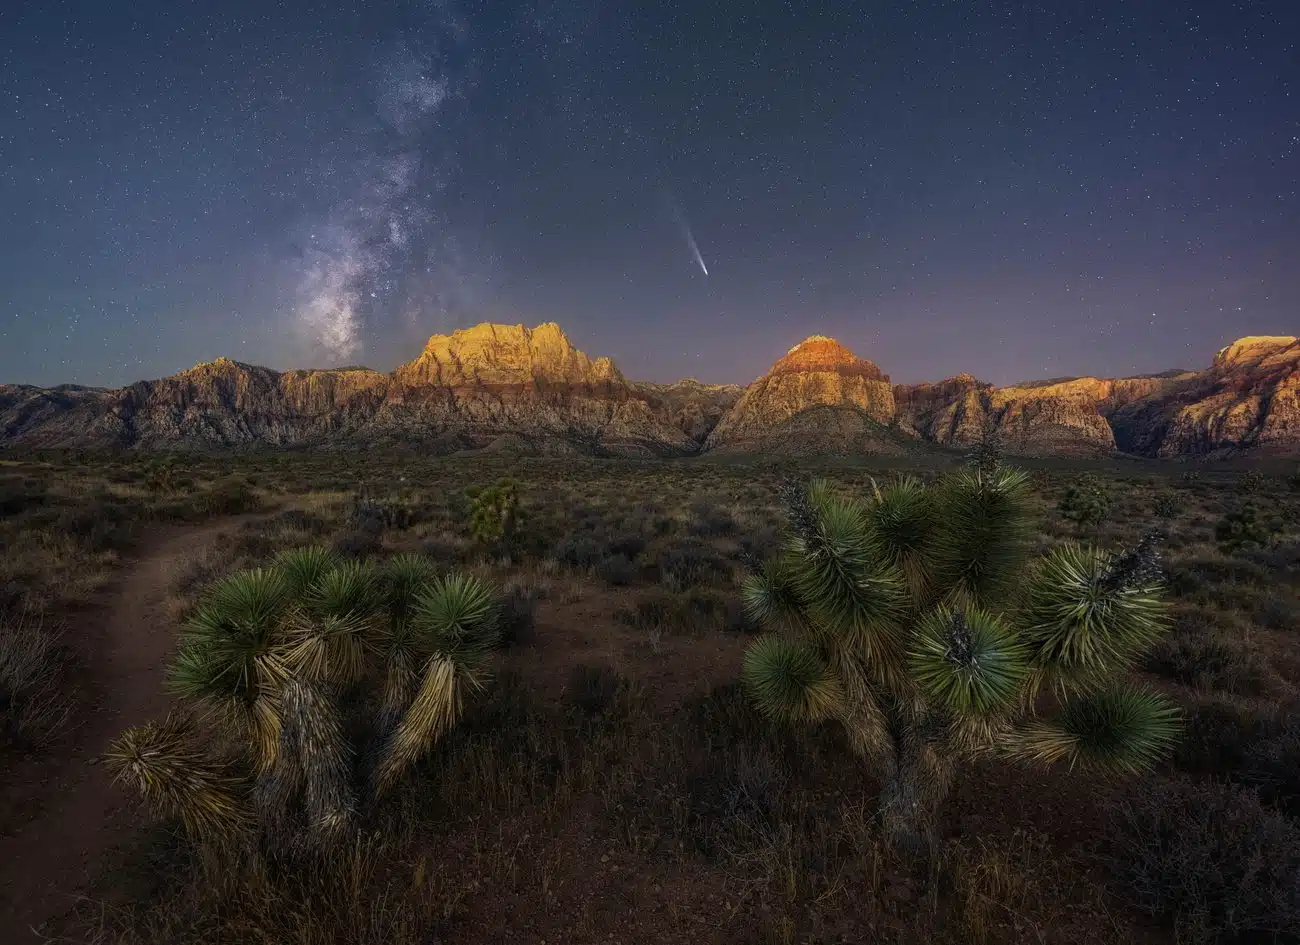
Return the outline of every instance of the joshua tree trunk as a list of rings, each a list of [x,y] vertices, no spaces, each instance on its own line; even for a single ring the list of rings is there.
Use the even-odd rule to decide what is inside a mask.
[[[927,848],[932,838],[938,805],[946,794],[950,778],[946,763],[933,745],[914,731],[907,731],[896,739],[894,758],[883,780],[878,812],[882,829],[887,839],[901,849],[919,853]]]

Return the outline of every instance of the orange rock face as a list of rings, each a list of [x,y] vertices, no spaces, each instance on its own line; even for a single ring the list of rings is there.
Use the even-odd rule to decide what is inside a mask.
[[[671,385],[629,382],[609,358],[591,358],[574,348],[557,324],[536,326],[486,324],[431,338],[417,358],[387,374],[360,368],[280,372],[219,358],[166,378],[112,390],[67,386],[49,389],[0,384],[0,443],[45,447],[116,445],[143,448],[311,444],[325,449],[359,444],[414,445],[432,450],[509,449],[627,455],[681,455],[712,449],[806,454],[900,452],[926,444],[961,448],[977,441],[987,427],[1000,431],[1007,449],[1022,453],[1074,454],[1122,451],[1151,456],[1211,455],[1245,449],[1300,454],[1300,341],[1293,337],[1246,337],[1224,347],[1205,370],[1121,379],[1067,378],[997,388],[966,374],[929,384],[894,385],[878,367],[827,336],[812,336],[794,347],[748,388],[683,381]]]
[[[838,342],[822,336],[813,336],[792,348],[761,378],[749,385],[731,410],[714,428],[706,442],[707,449],[725,446],[733,449],[749,442],[759,445],[772,429],[803,411],[816,407],[843,407],[856,409],[877,423],[888,424],[894,415],[893,391],[886,375],[872,362],[860,359]]]

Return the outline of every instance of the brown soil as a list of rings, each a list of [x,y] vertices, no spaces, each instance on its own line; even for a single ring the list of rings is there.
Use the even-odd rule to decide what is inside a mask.
[[[14,766],[0,800],[4,818],[0,829],[0,927],[8,944],[45,942],[51,924],[68,911],[106,853],[138,831],[138,819],[130,816],[128,796],[115,785],[99,758],[122,729],[165,714],[170,701],[162,691],[163,671],[176,639],[166,610],[175,567],[186,557],[210,547],[239,523],[260,517],[251,513],[200,526],[168,527],[146,537],[139,557],[124,576],[106,607],[78,617],[68,636],[84,668],[79,683],[78,721],[68,739],[71,744],[39,758],[24,759]]]

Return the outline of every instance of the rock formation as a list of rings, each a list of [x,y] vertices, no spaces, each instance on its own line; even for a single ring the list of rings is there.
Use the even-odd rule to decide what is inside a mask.
[[[812,407],[835,407],[860,412],[866,419],[882,426],[887,425],[894,416],[894,394],[888,378],[873,362],[860,359],[837,341],[823,336],[812,336],[792,348],[761,378],[749,385],[730,411],[711,432],[706,442],[706,449],[761,449],[771,444],[775,428]]]
[[[1163,392],[1121,405],[1111,416],[1119,447],[1129,452],[1164,457],[1213,454],[1243,448],[1285,455],[1300,453],[1300,340],[1292,336],[1244,337],[1220,350],[1207,371],[1181,375]]]
[[[0,384],[0,443],[31,447],[223,448],[305,445],[321,448],[397,445],[433,452],[498,451],[643,456],[687,455],[703,450],[808,454],[897,453],[927,445],[964,448],[995,428],[1012,452],[1063,454],[1121,451],[1150,456],[1220,455],[1243,449],[1300,454],[1300,344],[1295,337],[1245,337],[1221,350],[1208,369],[1120,379],[1066,378],[996,387],[965,374],[935,383],[895,386],[879,368],[830,338],[815,335],[797,345],[747,388],[688,380],[669,384],[631,383],[608,357],[592,359],[574,347],[557,325],[484,325],[431,338],[418,358],[386,374],[362,368],[279,372],[222,358],[162,379],[110,390],[67,385],[50,389]]]
[[[364,369],[278,372],[225,359],[202,364],[174,376],[118,389],[0,387],[0,440],[32,447],[117,446],[147,448],[315,445],[410,444],[440,452],[500,447],[503,436],[510,447],[529,451],[637,455],[673,455],[697,451],[699,442],[673,421],[683,410],[679,402],[648,393],[627,382],[608,358],[592,360],[573,347],[557,325],[547,323],[536,328],[485,324],[448,335],[433,336],[419,357],[388,375]]]

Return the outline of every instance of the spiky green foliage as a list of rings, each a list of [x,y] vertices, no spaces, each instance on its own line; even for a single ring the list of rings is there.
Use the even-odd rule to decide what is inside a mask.
[[[187,735],[174,720],[123,734],[113,762],[158,810],[182,815],[196,840],[225,839],[247,828],[258,831],[261,848],[293,852],[335,841],[375,799],[358,796],[356,786],[369,783],[375,792],[386,791],[459,719],[468,698],[483,688],[501,606],[497,593],[479,579],[453,574],[439,577],[432,562],[415,555],[398,556],[380,570],[364,562],[341,562],[322,549],[301,549],[278,556],[273,568],[240,572],[216,584],[205,594],[182,636],[182,647],[169,676],[174,691],[184,700],[218,712],[211,717],[224,725],[234,752],[219,763],[193,750]],[[366,684],[378,684],[375,698],[367,693]]]
[[[1006,746],[1011,754],[1046,763],[1064,762],[1071,767],[1078,765],[1127,774],[1138,773],[1149,769],[1173,748],[1181,729],[1178,709],[1157,694],[1132,688],[1111,688],[1090,693],[1066,703],[1056,718],[1033,722],[1009,738]]]
[[[977,468],[959,470],[937,488],[935,515],[942,525],[935,533],[933,573],[934,582],[953,601],[967,601],[977,606],[1001,606],[1015,596],[1032,538],[1028,475],[1020,470],[999,466],[988,473]]]
[[[942,606],[927,613],[917,625],[907,667],[920,692],[941,711],[959,717],[983,717],[1008,711],[1014,707],[1028,670],[1025,648],[997,617],[979,610],[955,610]]]
[[[518,482],[509,478],[503,478],[491,486],[474,486],[465,491],[471,507],[471,531],[475,539],[482,544],[490,546],[509,542],[514,538],[522,519],[522,509],[518,492]]]
[[[382,601],[382,592],[375,570],[362,562],[351,561],[337,565],[322,573],[301,595],[291,622],[291,631],[286,641],[285,661],[293,673],[308,679],[346,686],[359,680],[367,668],[367,656],[378,648],[379,622],[377,613]]]
[[[1096,476],[1086,474],[1079,477],[1072,485],[1068,486],[1058,505],[1058,510],[1064,518],[1074,523],[1081,530],[1097,527],[1104,521],[1109,513],[1111,502],[1109,490]]]
[[[1057,548],[1036,563],[1028,578],[1026,604],[1021,616],[1022,638],[1031,651],[1035,688],[1043,683],[1066,693],[1085,690],[1106,676],[1129,666],[1168,630],[1167,608],[1160,593],[1161,581],[1153,571],[1154,539],[1149,537],[1130,555],[1117,555],[1096,548],[1067,545]]]
[[[279,571],[255,569],[235,573],[220,581],[203,596],[181,635],[179,654],[170,668],[168,683],[176,695],[214,711],[251,741],[261,770],[273,763],[279,742],[279,716],[274,701],[290,670],[285,661],[285,633],[293,603],[290,585]]]
[[[1175,711],[1159,696],[1114,687],[1115,680],[1168,628],[1158,563],[1159,535],[1148,535],[1135,549],[1117,553],[1069,545],[1031,561],[1032,508],[1027,475],[992,460],[958,469],[932,488],[908,477],[874,489],[865,499],[836,495],[825,481],[783,491],[790,519],[783,551],[746,577],[741,593],[749,617],[770,631],[747,649],[741,679],[758,709],[781,725],[834,721],[843,726],[852,748],[882,775],[881,821],[891,831],[911,832],[927,819],[961,761],[993,752],[1127,772],[1151,765],[1167,748],[1177,726]],[[1057,706],[1039,721],[1035,715],[1043,691],[1055,694]]]
[[[743,680],[761,710],[779,722],[819,722],[842,715],[845,707],[845,695],[841,683],[816,647],[773,636],[758,641],[747,649],[744,660]]]
[[[198,842],[230,842],[247,827],[249,818],[243,799],[246,782],[224,765],[195,747],[195,734],[189,719],[174,713],[162,721],[127,729],[113,743],[104,756],[105,762],[117,781],[130,784],[159,815],[170,817],[180,817],[188,834]]]
[[[410,706],[385,745],[376,772],[376,787],[380,793],[387,791],[410,765],[427,752],[460,717],[466,698],[482,689],[484,664],[497,641],[500,601],[488,585],[473,577],[453,574],[432,580],[416,597],[410,617],[410,653],[418,663],[419,687]]]
[[[273,560],[273,567],[287,582],[292,594],[299,595],[304,593],[337,564],[336,556],[329,549],[317,546],[309,546],[280,552]]]

